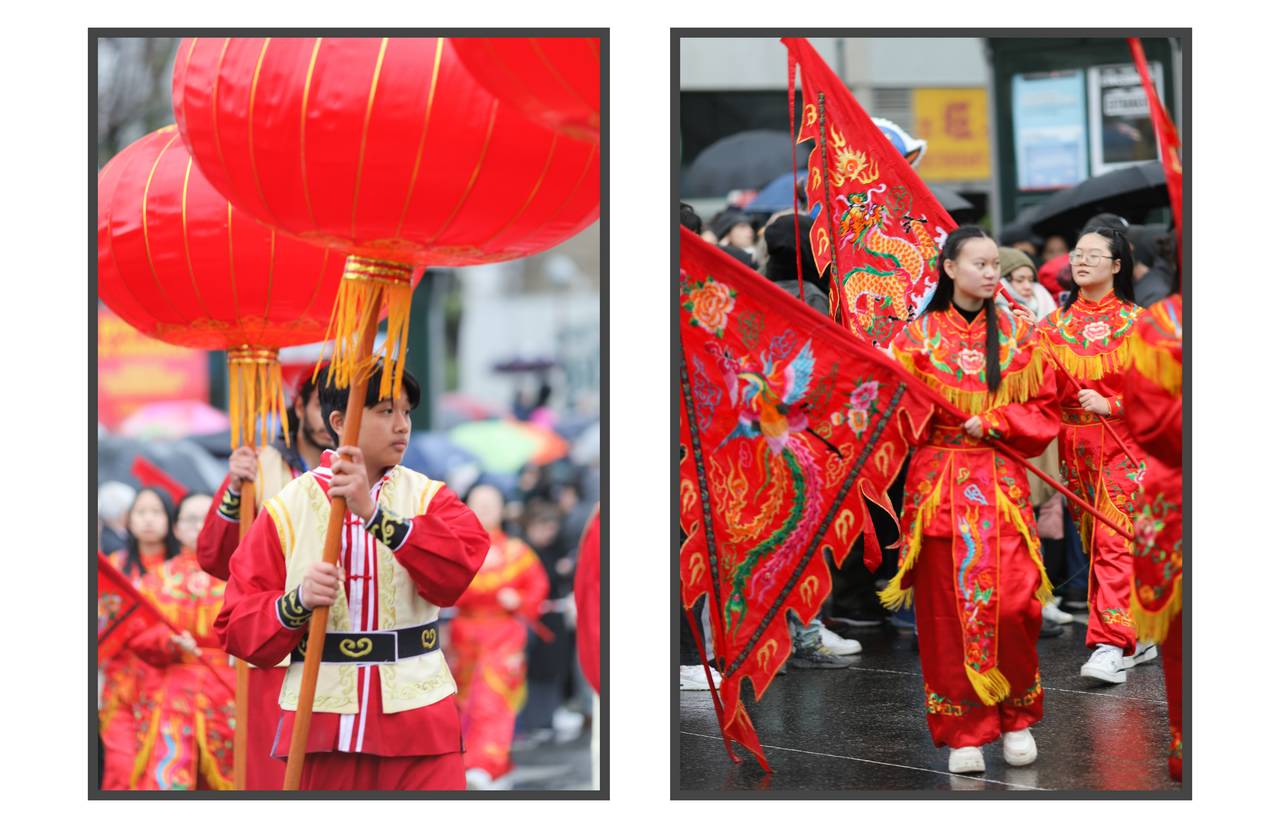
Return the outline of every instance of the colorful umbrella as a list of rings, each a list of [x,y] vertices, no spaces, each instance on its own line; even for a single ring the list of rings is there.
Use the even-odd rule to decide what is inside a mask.
[[[449,435],[453,443],[474,453],[487,471],[514,472],[527,464],[544,465],[563,457],[568,453],[569,443],[549,429],[513,420],[490,420],[462,424],[450,430]]]
[[[120,425],[118,432],[121,436],[149,439],[178,439],[193,435],[202,435],[226,431],[231,422],[225,413],[203,402],[194,400],[175,400],[148,404],[138,409]]]

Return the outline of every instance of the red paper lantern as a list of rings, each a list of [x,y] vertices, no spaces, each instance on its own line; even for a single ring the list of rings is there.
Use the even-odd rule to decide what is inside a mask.
[[[257,415],[283,408],[276,351],[281,347],[323,340],[344,268],[343,253],[311,245],[266,226],[235,208],[211,186],[191,159],[174,125],[146,135],[117,154],[98,175],[98,288],[100,299],[123,319],[144,334],[180,346],[228,351],[231,372],[233,443],[239,444],[239,435],[252,436]]]
[[[459,266],[506,260],[538,253],[578,233],[599,216],[599,147],[541,127],[485,91],[466,70],[447,39],[387,38],[196,38],[182,41],[174,64],[173,105],[182,136],[209,181],[238,206],[266,222],[303,237],[372,259]]]
[[[460,58],[474,77],[494,96],[519,108],[527,117],[547,127],[583,140],[598,142],[600,123],[600,66],[598,38],[513,38],[456,38],[450,39]]]

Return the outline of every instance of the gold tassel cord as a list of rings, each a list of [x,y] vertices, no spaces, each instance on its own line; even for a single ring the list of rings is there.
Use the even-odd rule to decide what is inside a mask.
[[[1033,398],[1039,391],[1043,381],[1046,359],[1037,347],[1028,363],[1019,370],[1002,375],[1000,386],[994,394],[985,388],[978,391],[958,389],[939,381],[929,373],[919,373],[914,370],[913,355],[909,352],[900,352],[897,357],[907,369],[948,401],[970,415],[981,415],[994,408],[1012,403],[1021,403]]]
[[[286,422],[282,374],[277,350],[245,346],[228,350],[229,388],[229,410],[231,422],[231,442],[233,449],[242,445],[262,446],[271,442],[269,423],[272,415],[278,417],[281,424]],[[289,445],[290,437],[285,427],[285,442]]]
[[[1139,600],[1136,587],[1131,587],[1131,602],[1130,613],[1135,625],[1135,632],[1138,640],[1163,643],[1167,636],[1172,623],[1179,619],[1182,607],[1182,579],[1180,575],[1173,582],[1171,595],[1166,603],[1158,610],[1153,611],[1144,607]]]
[[[359,373],[372,370],[379,359],[392,368],[383,372],[379,393],[380,400],[399,396],[408,342],[408,327],[412,293],[412,266],[403,263],[349,255],[325,338],[334,342],[328,380],[340,388],[348,387]],[[362,321],[373,305],[379,312],[385,308],[388,322],[387,333],[381,354],[358,354]]]
[[[1041,552],[1041,545],[1038,536],[1029,529],[1017,507],[997,485],[997,505],[1001,518],[1010,522],[1023,538],[1032,559],[1036,566],[1040,576],[1040,583],[1034,595],[1044,606],[1053,600],[1053,586],[1045,568]]]
[[[923,528],[934,518],[940,505],[943,487],[948,479],[951,467],[949,460],[942,470],[931,494],[920,505],[912,525],[910,539],[901,561],[898,571],[884,589],[877,594],[883,606],[892,611],[896,611],[904,607],[910,607],[913,599],[913,587],[903,588],[902,583],[905,577],[914,567],[922,546]]]
[[[1119,346],[1110,352],[1100,354],[1083,356],[1076,353],[1067,345],[1046,344],[1070,374],[1077,379],[1098,380],[1109,374],[1120,373],[1128,368],[1133,358],[1132,346],[1133,336],[1125,336]]]
[[[996,666],[985,672],[979,673],[966,663],[965,668],[967,676],[977,695],[984,705],[992,706],[1007,698],[1012,690],[1009,681]]]
[[[1132,364],[1137,371],[1170,394],[1180,397],[1182,382],[1182,362],[1166,349],[1154,347],[1139,338],[1132,345]]]

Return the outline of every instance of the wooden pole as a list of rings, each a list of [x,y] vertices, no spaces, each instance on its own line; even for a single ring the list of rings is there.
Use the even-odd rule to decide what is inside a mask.
[[[312,613],[308,630],[308,643],[293,726],[283,790],[299,790],[314,699],[329,611],[328,607],[317,607]],[[357,370],[352,378],[344,421],[342,446],[356,446],[358,441],[369,377],[368,370]],[[337,563],[341,545],[341,535],[347,511],[345,497],[332,497],[322,561],[331,564]],[[363,357],[371,356],[376,335],[383,290],[379,289],[372,294],[362,321],[358,353]]]
[[[235,705],[236,725],[233,744],[233,785],[235,790],[245,790],[247,770],[248,696],[249,671],[247,663],[240,659],[235,659],[236,681]],[[255,502],[255,484],[251,481],[245,481],[241,487],[241,498],[239,536],[242,543],[248,534],[256,515]]]

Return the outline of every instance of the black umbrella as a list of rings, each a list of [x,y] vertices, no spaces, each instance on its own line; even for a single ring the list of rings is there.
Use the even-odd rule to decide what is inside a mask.
[[[1141,220],[1153,207],[1168,206],[1169,198],[1163,168],[1159,161],[1147,161],[1088,179],[1069,189],[1057,193],[1039,204],[1031,218],[1031,226],[1034,231],[1045,236],[1062,232],[1075,233],[1094,215],[1104,212],[1115,213],[1131,221]]]
[[[935,184],[928,184],[929,189],[942,207],[949,213],[953,215],[958,212],[975,209],[975,205],[956,191],[946,186]]]
[[[780,130],[748,130],[723,138],[703,150],[691,163],[685,176],[682,195],[687,198],[720,198],[733,190],[761,188],[779,176],[792,171],[792,143],[788,132]],[[808,144],[796,147],[798,162],[803,165],[808,156]]]
[[[136,457],[142,456],[189,490],[197,490],[212,493],[216,491],[227,471],[225,463],[217,461],[204,449],[191,440],[164,441],[154,440],[147,441],[122,437],[102,437],[98,443],[98,485],[109,480],[118,480],[137,487],[141,484],[130,470]]]

